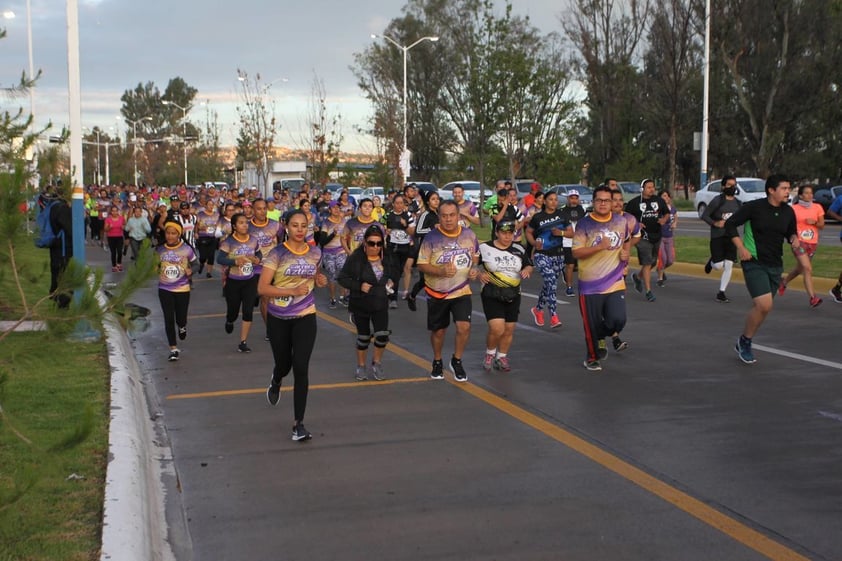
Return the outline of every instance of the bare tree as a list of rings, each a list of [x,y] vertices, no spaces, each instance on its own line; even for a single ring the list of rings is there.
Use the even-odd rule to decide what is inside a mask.
[[[269,86],[263,84],[259,73],[252,78],[244,70],[238,69],[238,80],[240,84],[240,103],[237,108],[240,125],[239,136],[249,147],[250,154],[256,157],[256,167],[260,184],[261,192],[265,195],[268,189],[269,161],[273,155],[274,143],[279,127],[275,114],[275,104],[272,98],[268,94]]]
[[[318,75],[314,75],[306,120],[302,127],[302,132],[298,141],[299,147],[306,155],[311,168],[311,180],[322,185],[330,181],[330,173],[336,169],[339,161],[340,146],[343,139],[341,127],[342,122],[340,113],[334,114],[328,110],[324,82]]]

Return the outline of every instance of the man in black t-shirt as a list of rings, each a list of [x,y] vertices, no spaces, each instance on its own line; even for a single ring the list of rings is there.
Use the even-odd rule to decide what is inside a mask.
[[[644,293],[648,301],[654,302],[656,298],[651,290],[651,269],[657,262],[661,237],[661,226],[669,220],[670,214],[669,208],[663,199],[656,195],[655,181],[648,179],[644,179],[641,184],[641,195],[630,200],[626,205],[625,210],[637,219],[641,227],[641,239],[636,247],[641,268],[639,273],[633,273],[632,278],[635,290],[640,293]]]

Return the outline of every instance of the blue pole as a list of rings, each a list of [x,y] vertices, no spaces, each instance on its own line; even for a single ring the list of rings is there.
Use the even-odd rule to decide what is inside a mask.
[[[85,234],[85,228],[84,221],[85,217],[84,200],[84,194],[81,186],[74,185],[72,193],[72,230],[73,238],[72,242],[73,253],[73,257],[83,265],[86,263]]]

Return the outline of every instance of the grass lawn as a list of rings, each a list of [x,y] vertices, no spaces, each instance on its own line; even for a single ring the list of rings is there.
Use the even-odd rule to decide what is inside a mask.
[[[33,241],[25,238],[16,247],[15,257],[16,263],[21,270],[22,286],[25,295],[30,306],[48,293],[50,284],[49,255],[49,250],[36,248]],[[14,281],[7,258],[8,248],[7,243],[4,239],[0,248],[0,255],[2,259],[0,266],[0,320],[16,320],[20,318],[23,310],[18,289]]]
[[[109,414],[109,370],[104,342],[89,344],[73,342],[39,333],[15,333],[0,342],[0,399],[3,415],[0,419],[0,560],[96,560],[99,556]],[[35,278],[41,263],[48,261],[48,252],[32,247],[21,247],[17,258],[31,266],[32,282],[23,283],[30,302],[46,294],[50,278]],[[8,261],[1,264],[0,293],[3,319],[18,319],[19,295],[11,280]],[[87,437],[75,447],[62,447],[61,443],[87,423],[91,430]],[[31,484],[17,501],[11,502],[21,487]],[[29,445],[16,435],[15,430],[33,443]],[[66,479],[74,473],[84,479]]]

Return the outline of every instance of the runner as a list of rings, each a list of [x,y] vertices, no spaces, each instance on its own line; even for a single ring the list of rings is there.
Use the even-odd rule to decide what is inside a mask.
[[[723,271],[720,281],[719,290],[715,298],[717,302],[726,303],[730,302],[725,292],[732,276],[733,267],[737,259],[737,249],[726,232],[724,226],[727,219],[740,209],[742,203],[736,199],[737,182],[735,177],[727,175],[721,179],[721,194],[716,196],[710,203],[702,215],[702,220],[711,226],[710,241],[710,257],[705,266],[705,272],[709,274],[714,269]]]
[[[342,245],[341,234],[345,226],[346,220],[337,201],[328,202],[329,214],[328,218],[322,222],[319,231],[319,246],[322,250],[322,264],[327,276],[330,297],[329,308],[334,310],[337,304],[336,295],[337,275],[344,265],[347,255]],[[344,289],[340,288],[340,299],[344,299]]]
[[[234,230],[231,235],[221,241],[217,254],[217,261],[223,266],[228,268],[224,294],[227,305],[225,327],[225,332],[229,334],[233,332],[234,324],[242,309],[242,323],[240,333],[240,341],[237,351],[243,353],[252,352],[247,343],[248,336],[252,325],[254,305],[257,298],[257,278],[254,274],[254,268],[260,261],[261,255],[257,239],[249,234],[249,220],[242,214],[235,214],[231,220]]]
[[[459,216],[458,207],[453,200],[442,201],[439,210],[440,224],[425,237],[418,254],[418,270],[424,273],[427,296],[427,327],[430,332],[433,355],[431,379],[443,379],[442,349],[447,328],[452,317],[456,327],[455,348],[450,364],[456,382],[467,382],[467,376],[462,363],[462,356],[470,335],[470,324],[472,307],[469,280],[475,279],[478,273],[475,267],[479,257],[479,249],[476,236],[471,230],[458,225]]]
[[[566,286],[565,295],[568,297],[575,297],[575,292],[573,288],[573,277],[577,264],[575,259],[572,254],[572,231],[571,235],[564,237],[562,241],[564,261],[564,279]],[[585,209],[580,203],[580,196],[578,191],[574,190],[569,190],[567,198],[567,203],[561,210],[562,217],[565,223],[570,225],[573,232],[578,221],[586,215]]]
[[[143,210],[140,206],[133,209],[132,215],[127,222],[125,228],[132,253],[131,260],[136,261],[138,256],[141,245],[151,234],[152,231],[149,219],[143,216]]]
[[[396,194],[392,202],[392,207],[385,217],[385,223],[388,240],[385,253],[385,258],[389,277],[395,287],[399,286],[400,280],[405,268],[407,261],[411,256],[415,247],[413,243],[413,236],[415,232],[415,219],[407,210],[406,198],[400,194]],[[397,308],[397,289],[389,297],[389,306],[392,310]]]
[[[562,213],[557,207],[558,201],[558,194],[552,191],[545,194],[543,210],[533,216],[526,230],[526,237],[529,243],[534,247],[533,260],[543,279],[542,289],[535,307],[530,310],[536,325],[545,326],[544,307],[550,313],[550,328],[558,328],[563,325],[557,314],[557,291],[558,279],[562,276],[564,264],[563,247],[563,239],[565,235],[572,235],[573,230],[564,220]]]
[[[385,233],[385,229],[378,223],[374,219],[372,215],[373,209],[373,202],[368,198],[364,198],[358,203],[357,207],[359,211],[357,216],[353,217],[346,221],[340,238],[342,246],[347,257],[362,244],[364,233],[370,225],[376,225],[382,229]],[[341,304],[347,307],[349,303],[347,296],[341,296],[339,300]],[[342,208],[341,201],[339,207]]]
[[[656,268],[657,272],[657,286],[663,287],[667,279],[665,272],[675,261],[675,256],[674,233],[678,225],[677,214],[677,209],[673,203],[669,191],[663,189],[658,195],[667,204],[669,211],[669,218],[667,222],[663,224],[661,230],[662,236]]]
[[[122,262],[124,239],[124,230],[126,223],[125,217],[120,213],[120,209],[115,205],[111,205],[109,212],[104,221],[104,229],[107,240],[110,253],[112,268],[112,272],[123,272]]]
[[[842,195],[838,195],[833,201],[827,211],[827,215],[833,219],[842,222]],[[842,304],[842,272],[840,272],[836,285],[830,289],[830,294],[836,303]],[[842,242],[842,228],[840,231],[840,242]]]
[[[647,301],[653,302],[657,299],[651,289],[651,271],[657,260],[661,236],[661,228],[669,219],[669,209],[662,199],[655,194],[655,182],[650,179],[644,179],[641,183],[641,195],[630,200],[626,205],[625,210],[636,218],[640,224],[642,234],[642,238],[636,245],[640,269],[638,273],[633,273],[632,278],[635,290],[639,293],[645,294]]]
[[[774,295],[780,283],[783,268],[782,247],[784,240],[788,240],[794,251],[801,247],[797,234],[795,213],[788,204],[791,183],[784,176],[775,174],[768,178],[765,186],[766,198],[747,202],[725,222],[726,232],[736,246],[747,288],[753,300],[753,306],[746,317],[744,330],[734,347],[742,361],[748,365],[756,362],[751,346],[753,337],[772,309]],[[739,237],[737,227],[744,225],[744,240]]]
[[[305,240],[307,229],[307,219],[303,212],[296,210],[289,215],[287,224],[288,240],[270,251],[269,255],[263,258],[263,268],[258,283],[258,293],[268,301],[268,331],[275,364],[270,384],[267,390],[267,399],[272,406],[279,402],[282,379],[292,371],[294,378],[293,400],[294,408],[294,424],[292,430],[292,441],[305,441],[311,439],[312,435],[303,425],[309,386],[309,363],[316,337],[317,329],[314,287],[324,287],[328,283],[325,275],[319,272],[321,249],[309,245]]]
[[[520,290],[521,280],[529,277],[533,269],[531,262],[523,247],[513,242],[516,225],[510,222],[498,225],[496,239],[481,244],[479,262],[482,266],[478,277],[482,285],[481,298],[483,309],[488,325],[488,332],[486,340],[486,352],[483,362],[483,369],[488,372],[493,368],[508,373],[511,369],[508,357],[519,312],[521,297]]]
[[[431,232],[439,222],[438,209],[439,211],[441,201],[440,197],[436,192],[430,191],[425,191],[422,195],[424,207],[427,209],[422,212],[417,222],[414,241],[415,253],[406,259],[404,272],[405,276],[405,284],[408,287],[412,274],[412,267],[418,259],[418,255],[421,245],[427,234]],[[407,307],[413,312],[417,310],[416,298],[418,294],[424,287],[425,283],[423,271],[419,268],[419,278],[406,295]]]
[[[350,291],[349,311],[357,331],[356,351],[357,361],[354,378],[360,381],[367,380],[369,373],[376,381],[385,379],[382,364],[382,357],[389,340],[390,332],[389,328],[388,295],[389,291],[394,292],[394,283],[387,273],[383,259],[384,239],[382,230],[376,225],[370,225],[364,233],[364,243],[349,256],[337,278],[339,284]],[[373,339],[374,347],[370,370],[367,370],[367,350]]]
[[[593,195],[594,211],[579,221],[573,239],[573,254],[579,263],[578,289],[580,310],[585,334],[586,349],[585,368],[590,371],[602,371],[601,361],[608,356],[605,338],[612,335],[615,350],[619,351],[625,349],[625,343],[620,340],[618,335],[626,324],[625,285],[623,273],[629,258],[631,241],[628,221],[626,217],[612,213],[612,196],[610,188],[604,185],[596,188]]]
[[[778,290],[779,295],[783,295],[789,282],[796,278],[799,274],[803,274],[804,285],[809,297],[809,305],[814,308],[822,304],[822,299],[817,296],[814,289],[812,271],[812,261],[819,243],[819,231],[824,228],[824,210],[821,205],[813,203],[813,185],[801,185],[798,190],[798,201],[792,208],[795,213],[798,238],[800,243],[798,248],[793,247],[792,251],[796,260],[796,266],[781,283]]]
[[[268,207],[263,199],[256,199],[252,205],[244,205],[244,209],[249,208],[253,209],[253,216],[250,220],[249,234],[257,239],[263,260],[284,238],[284,228],[281,223],[268,219],[267,214]],[[269,341],[268,328],[268,297],[259,297],[260,312],[267,329],[265,340]],[[260,277],[262,270],[262,260],[254,269],[255,276]],[[244,213],[248,219],[248,214]]]
[[[204,205],[198,212],[196,216],[197,244],[197,248],[199,256],[199,268],[198,273],[201,274],[207,264],[206,278],[212,278],[215,257],[218,246],[218,239],[216,235],[217,226],[219,225],[220,217],[213,199],[208,198]]]
[[[452,187],[452,193],[453,199],[458,205],[460,217],[459,223],[461,227],[471,228],[480,225],[480,219],[477,207],[474,203],[464,198],[464,188],[461,184],[457,184]]]
[[[183,231],[181,225],[175,222],[167,222],[164,227],[166,242],[156,248],[159,264],[158,269],[159,273],[158,294],[164,318],[165,330],[170,351],[168,361],[179,361],[180,355],[176,340],[176,327],[180,341],[187,338],[187,319],[190,297],[190,285],[189,280],[192,275],[192,266],[197,259],[193,248],[182,240]]]

